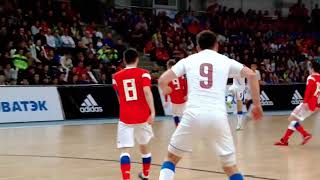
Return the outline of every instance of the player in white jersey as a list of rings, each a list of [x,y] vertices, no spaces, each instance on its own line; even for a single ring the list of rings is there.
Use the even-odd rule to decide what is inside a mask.
[[[239,76],[235,76],[234,78],[233,76],[233,84],[229,87],[228,92],[227,101],[227,105],[230,106],[233,100],[236,99],[237,109],[237,130],[241,130],[243,127],[243,113],[242,108],[243,110],[243,105],[245,98],[244,99],[245,94],[245,90],[246,86],[245,82],[245,78],[243,78]]]
[[[199,141],[201,137],[210,137],[211,141],[211,147],[215,150],[216,154],[220,157],[222,166],[225,172],[231,180],[243,180],[243,176],[239,172],[236,163],[236,159],[234,143],[228,122],[225,101],[225,92],[228,77],[236,75],[247,78],[252,91],[253,105],[252,115],[254,119],[260,119],[262,116],[262,110],[259,98],[259,86],[254,73],[249,69],[236,61],[218,53],[218,45],[216,35],[210,31],[203,31],[197,36],[198,48],[199,53],[190,56],[180,61],[171,69],[166,71],[159,79],[159,86],[165,94],[170,92],[170,88],[168,85],[172,80],[186,74],[188,81],[188,99],[185,111],[183,115],[182,120],[172,136],[168,149],[168,154],[166,160],[163,164],[160,174],[159,180],[174,180],[175,167],[182,157],[184,153],[192,151],[192,144]]]

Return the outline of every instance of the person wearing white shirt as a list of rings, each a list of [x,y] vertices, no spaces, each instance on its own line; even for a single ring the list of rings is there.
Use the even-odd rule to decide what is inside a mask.
[[[233,139],[228,121],[225,103],[225,93],[228,77],[235,76],[239,76],[247,78],[250,86],[253,99],[253,119],[261,119],[263,114],[260,100],[259,85],[255,73],[251,70],[238,62],[218,53],[218,47],[217,36],[210,31],[203,31],[197,35],[198,50],[199,52],[179,61],[176,65],[162,75],[159,80],[159,86],[164,94],[170,94],[171,90],[169,83],[174,79],[186,75],[188,80],[188,99],[185,111],[181,122],[172,136],[168,148],[168,154],[160,172],[159,180],[174,180],[175,167],[182,158],[185,153],[192,151],[192,147],[193,141],[198,141],[202,138],[207,137],[211,140],[212,146],[208,147],[215,147],[216,153],[221,160],[221,164],[226,174],[230,180],[243,180],[243,176],[239,172],[237,167],[235,149]]]
[[[62,44],[63,47],[71,48],[75,48],[75,43],[72,37],[67,34],[69,33],[65,31],[63,35],[61,36]]]
[[[52,33],[51,29],[48,29],[47,34],[46,33],[45,37],[46,35],[47,45],[52,48],[56,48],[56,42],[55,38],[52,34]]]

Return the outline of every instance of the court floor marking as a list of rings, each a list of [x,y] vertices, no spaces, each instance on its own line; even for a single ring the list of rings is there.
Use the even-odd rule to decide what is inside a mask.
[[[0,154],[0,157],[22,157],[41,158],[50,158],[63,159],[80,160],[97,161],[112,162],[119,163],[119,160],[106,159],[94,158],[77,157],[67,156],[54,156],[36,155],[31,155],[13,154]],[[192,168],[181,167],[177,166],[176,169],[190,170],[191,171],[202,172],[214,174],[222,174],[224,175],[226,173],[219,171],[213,171],[200,169]],[[266,180],[280,180],[280,179],[264,177],[254,175],[246,174],[245,177],[247,177],[255,179]],[[152,166],[162,167],[161,166],[163,165],[159,164],[152,164]],[[137,162],[133,161],[132,164],[142,164],[141,162]]]

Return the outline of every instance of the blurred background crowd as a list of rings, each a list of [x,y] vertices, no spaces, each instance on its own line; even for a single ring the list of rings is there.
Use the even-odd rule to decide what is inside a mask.
[[[135,47],[140,51],[144,61],[151,61],[153,66],[149,69],[155,78],[162,72],[167,61],[171,59],[179,60],[191,54],[196,52],[196,34],[202,30],[209,29],[217,33],[220,44],[220,52],[249,66],[256,64],[261,73],[262,84],[293,83],[306,81],[311,59],[320,58],[320,10],[317,4],[310,12],[300,0],[290,8],[289,17],[282,17],[280,12],[273,12],[253,10],[244,11],[213,4],[207,8],[206,12],[198,13],[191,11],[177,12],[174,16],[170,16],[164,12],[155,12],[139,9],[106,9],[104,20],[104,24],[97,24],[89,18],[83,19],[82,14],[68,2],[39,0],[32,6],[21,6],[13,1],[4,1],[0,7],[0,85],[39,85],[50,84],[54,85],[77,84],[111,84],[112,74],[123,68],[122,55],[127,47]]]

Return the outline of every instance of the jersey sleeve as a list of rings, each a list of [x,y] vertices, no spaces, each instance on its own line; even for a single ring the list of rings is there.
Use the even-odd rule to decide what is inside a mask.
[[[115,91],[118,91],[118,88],[117,83],[114,76],[112,76],[112,85]]]
[[[241,76],[241,72],[244,67],[244,65],[232,59],[230,59],[229,58],[230,62],[229,77],[234,77]]]
[[[186,74],[185,66],[186,60],[187,59],[183,59],[181,60],[170,69],[175,73],[175,75],[178,77],[180,77],[184,75],[185,74]]]
[[[149,71],[148,73],[147,71],[143,73],[142,76],[142,83],[143,87],[150,87],[151,85],[151,74],[150,76]]]
[[[309,75],[307,82],[307,84],[304,96],[304,103],[308,103],[312,97],[313,97],[316,90],[316,83],[314,78],[310,76]]]

